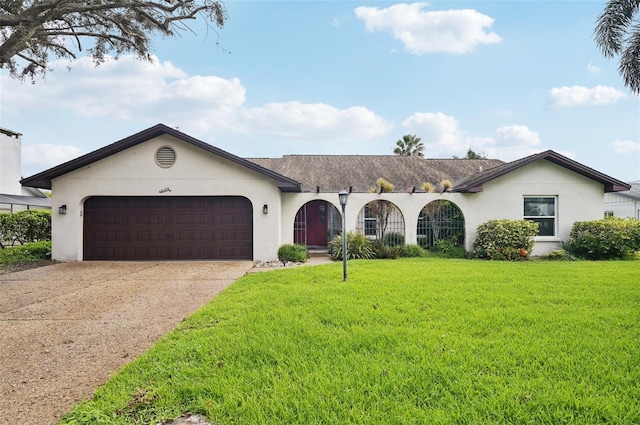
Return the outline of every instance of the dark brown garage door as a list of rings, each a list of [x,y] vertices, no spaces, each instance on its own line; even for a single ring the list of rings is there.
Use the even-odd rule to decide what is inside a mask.
[[[84,260],[251,260],[253,241],[253,215],[251,201],[242,197],[94,197],[86,200],[84,208]]]

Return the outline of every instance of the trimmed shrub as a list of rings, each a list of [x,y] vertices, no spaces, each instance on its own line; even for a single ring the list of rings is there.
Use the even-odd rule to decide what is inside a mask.
[[[425,257],[428,255],[427,251],[420,246],[418,245],[405,245],[404,250],[403,257]]]
[[[538,223],[527,220],[491,220],[478,226],[476,239],[473,244],[475,255],[480,258],[487,258],[495,260],[509,260],[514,261],[528,258],[531,251],[534,245],[533,237],[537,235],[538,229]]]
[[[51,241],[44,241],[40,242],[35,242],[8,248],[0,251],[0,263],[10,263],[27,262],[43,260],[50,260],[52,251],[51,246]]]
[[[372,242],[368,239],[360,232],[347,232],[347,259],[370,259],[375,257],[375,254],[372,248]],[[339,235],[330,241],[328,245],[331,260],[343,260],[343,244],[342,235]]]
[[[395,232],[386,233],[383,239],[383,244],[387,246],[388,247],[393,247],[400,246],[404,245],[405,241],[405,238],[403,234]]]
[[[603,219],[590,221],[574,222],[569,239],[564,245],[565,249],[577,257],[592,260],[603,260],[624,258],[640,250],[640,220],[634,219],[624,219],[616,217],[610,217]]]
[[[305,245],[297,244],[286,244],[281,246],[278,250],[278,258],[282,263],[291,262],[306,262],[309,257],[309,253],[307,248]]]

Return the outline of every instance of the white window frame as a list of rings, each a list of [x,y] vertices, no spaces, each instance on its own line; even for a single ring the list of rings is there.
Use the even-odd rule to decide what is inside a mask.
[[[539,239],[556,239],[558,234],[558,195],[524,195],[523,200],[523,218],[530,221],[539,222],[538,220],[553,220],[553,234],[549,235],[541,235],[539,234],[534,238]],[[527,215],[526,213],[527,199],[553,199],[553,214],[548,214],[548,211],[546,211],[547,215]]]

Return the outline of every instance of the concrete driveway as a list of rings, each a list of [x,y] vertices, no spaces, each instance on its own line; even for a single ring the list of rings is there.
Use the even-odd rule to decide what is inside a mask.
[[[60,264],[0,276],[0,423],[52,425],[77,401],[91,397],[95,388],[104,383],[108,377],[148,348],[190,314],[251,269],[252,262],[78,262]]]

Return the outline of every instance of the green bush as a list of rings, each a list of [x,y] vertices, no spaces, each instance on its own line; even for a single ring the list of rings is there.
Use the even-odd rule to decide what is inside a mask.
[[[473,245],[476,256],[480,258],[487,258],[495,260],[510,260],[514,261],[528,258],[534,244],[533,237],[538,233],[538,223],[527,220],[503,220],[491,220],[480,225],[477,229],[477,235]]]
[[[368,239],[360,232],[347,232],[347,259],[370,259],[375,257],[375,254],[372,248],[372,242]],[[342,235],[339,235],[330,241],[328,246],[331,260],[343,260],[343,244]]]
[[[569,238],[564,248],[577,257],[592,260],[603,260],[624,258],[640,250],[640,220],[634,219],[625,219],[614,217],[610,217],[603,219],[590,221],[574,222]]]
[[[404,251],[403,256],[406,257],[426,257],[428,254],[426,250],[420,246],[418,245],[407,245],[404,247]]]
[[[557,261],[572,261],[576,259],[564,249],[556,249],[547,254],[540,257],[540,259],[546,260]]]
[[[380,259],[396,259],[404,255],[404,246],[400,245],[390,246],[380,242],[381,241],[376,241],[372,243],[372,248],[374,253],[374,257]]]
[[[278,250],[278,258],[282,263],[289,262],[306,262],[309,257],[309,253],[307,248],[305,245],[297,244],[286,244],[281,246]]]
[[[0,248],[7,246],[14,246],[17,244],[25,244],[31,242],[51,240],[51,212],[47,210],[24,210],[14,213],[0,213]]]
[[[390,232],[385,235],[383,239],[383,244],[387,246],[388,247],[393,247],[400,246],[404,245],[405,241],[405,238],[403,234],[396,232]]]
[[[435,251],[440,257],[447,258],[466,258],[467,254],[464,248],[458,245],[453,241],[448,239],[441,239],[435,242]]]
[[[8,248],[0,251],[0,263],[14,263],[35,261],[44,260],[51,260],[51,241],[43,241],[41,242],[35,242]]]

